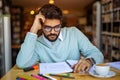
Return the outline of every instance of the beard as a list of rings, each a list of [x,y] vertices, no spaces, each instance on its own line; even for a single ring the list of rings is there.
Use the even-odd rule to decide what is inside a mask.
[[[59,31],[59,34],[53,34],[51,33],[47,35],[44,33],[43,33],[46,39],[47,39],[52,42],[55,42],[57,39],[60,33]]]

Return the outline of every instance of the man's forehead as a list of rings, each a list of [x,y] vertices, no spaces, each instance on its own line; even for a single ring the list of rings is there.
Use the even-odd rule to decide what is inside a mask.
[[[53,27],[60,26],[62,24],[57,24],[53,26],[49,25],[42,25],[45,27]]]
[[[43,25],[52,26],[53,27],[62,23],[60,21],[59,19],[46,19]]]

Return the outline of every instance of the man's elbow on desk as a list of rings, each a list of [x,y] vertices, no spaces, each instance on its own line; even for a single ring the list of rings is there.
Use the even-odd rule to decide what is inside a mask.
[[[21,68],[25,68],[26,67],[23,62],[16,60],[16,63],[17,67]]]
[[[23,64],[20,64],[16,62],[17,67],[22,68],[24,68]]]
[[[104,61],[104,57],[101,53],[101,55],[99,55],[99,57],[93,59],[96,61],[96,64],[101,63],[105,62]]]

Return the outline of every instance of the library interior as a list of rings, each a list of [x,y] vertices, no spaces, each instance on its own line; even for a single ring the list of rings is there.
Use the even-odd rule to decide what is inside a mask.
[[[16,58],[23,42],[25,38],[27,32],[29,32],[34,20],[35,16],[38,12],[42,5],[47,4],[54,4],[58,6],[62,9],[63,16],[62,27],[66,26],[69,27],[74,26],[84,33],[91,42],[103,53],[104,57],[104,62],[111,62],[120,61],[120,0],[0,0],[0,77],[1,77],[11,69],[16,63]],[[42,31],[40,30],[38,33],[39,36],[42,35]]]

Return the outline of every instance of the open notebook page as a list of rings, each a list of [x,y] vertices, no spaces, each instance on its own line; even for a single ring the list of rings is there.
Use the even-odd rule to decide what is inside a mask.
[[[67,62],[59,62],[55,63],[40,63],[40,69],[39,73],[42,74],[56,74],[63,73],[72,72],[74,70],[67,64],[65,63]]]
[[[71,72],[74,70],[65,62],[58,62],[56,63],[40,63],[39,66],[40,66],[39,71],[40,74],[55,74],[64,73]],[[67,60],[68,63],[72,66],[78,62],[75,60]]]

